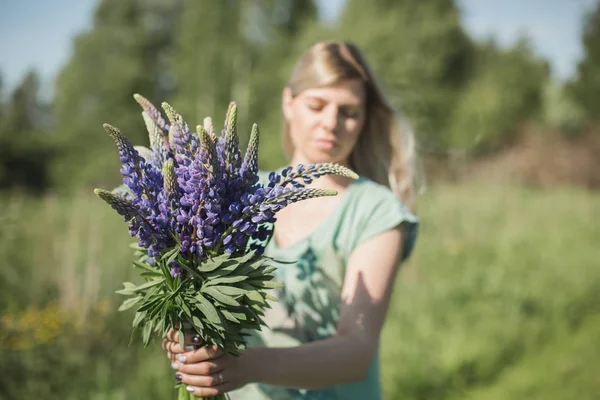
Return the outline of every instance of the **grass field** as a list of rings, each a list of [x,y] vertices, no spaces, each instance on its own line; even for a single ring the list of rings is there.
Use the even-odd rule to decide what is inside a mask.
[[[385,399],[595,399],[600,395],[600,345],[600,193],[566,189],[543,191],[503,186],[462,185],[433,187],[422,199],[418,210],[422,223],[416,251],[399,278],[381,343]],[[92,196],[81,195],[71,199],[48,197],[37,199],[5,195],[0,202],[0,400],[29,398],[115,400],[135,398],[168,399],[174,382],[168,362],[157,348],[144,349],[136,343],[128,346],[131,314],[115,312],[120,299],[115,293],[121,281],[132,278],[127,228],[121,219]]]

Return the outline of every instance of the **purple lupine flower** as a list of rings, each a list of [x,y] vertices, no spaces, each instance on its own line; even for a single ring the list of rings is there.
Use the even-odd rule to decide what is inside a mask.
[[[120,160],[123,164],[120,171],[124,178],[124,182],[132,192],[136,199],[142,197],[144,188],[141,181],[142,179],[142,169],[146,163],[127,138],[116,128],[108,124],[102,125],[118,147]]]
[[[165,121],[156,107],[152,103],[142,96],[136,93],[134,94],[134,98],[143,109],[144,111],[162,132],[162,135],[167,136],[170,128],[170,127]]]
[[[165,249],[170,249],[180,242],[180,254],[189,260],[192,254],[201,259],[223,253],[240,255],[250,248],[261,254],[264,248],[264,242],[272,233],[272,225],[279,210],[294,202],[335,193],[331,191],[303,187],[320,176],[332,173],[345,176],[356,177],[351,171],[343,167],[329,164],[320,164],[285,168],[279,173],[271,173],[266,187],[258,183],[258,154],[259,134],[258,125],[253,125],[247,152],[242,160],[237,133],[237,106],[231,102],[221,134],[217,137],[210,118],[204,119],[204,124],[197,127],[198,135],[192,134],[182,117],[167,103],[162,104],[170,123],[166,123],[158,110],[139,94],[136,99],[142,106],[151,144],[150,149],[144,149],[144,158],[115,127],[107,128],[119,148],[124,180],[131,193],[112,202],[116,209],[130,221],[129,230],[131,235],[137,237],[139,245],[148,250],[148,257],[159,257]],[[180,276],[179,265],[172,265],[172,276]],[[134,208],[139,216],[133,219],[130,214]]]
[[[222,145],[224,146],[223,152],[225,164],[228,172],[232,175],[239,175],[239,171],[242,162],[239,147],[239,138],[237,134],[237,106],[235,102],[230,102],[226,117],[225,125],[224,138],[225,139]]]
[[[103,200],[107,203],[121,215],[124,217],[125,221],[129,221],[139,214],[139,210],[135,204],[131,201],[123,197],[108,191],[100,189],[95,189],[94,192],[99,198]]]

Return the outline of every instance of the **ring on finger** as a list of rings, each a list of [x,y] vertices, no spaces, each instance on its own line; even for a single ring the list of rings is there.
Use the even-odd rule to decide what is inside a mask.
[[[219,385],[223,383],[224,382],[224,378],[222,372],[218,372],[216,375],[217,380],[216,385]]]

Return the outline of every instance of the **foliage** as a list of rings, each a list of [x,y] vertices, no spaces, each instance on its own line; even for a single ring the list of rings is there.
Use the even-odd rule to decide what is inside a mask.
[[[379,0],[366,2],[358,0],[350,0],[344,10],[338,24],[333,26],[310,25],[305,34],[296,41],[294,55],[283,67],[289,75],[293,61],[304,51],[318,40],[335,39],[350,41],[358,45],[362,50],[395,108],[405,115],[418,133],[418,139],[424,151],[437,152],[446,149],[445,130],[457,97],[469,78],[469,70],[473,55],[473,44],[461,26],[459,11],[455,1],[443,0],[428,1],[408,0],[397,1]]]
[[[598,101],[598,92],[600,92],[600,2],[597,2],[593,9],[585,18],[582,40],[584,53],[583,59],[579,62],[575,79],[570,83],[569,88],[570,93],[578,104],[585,112],[587,117],[590,121],[598,123],[600,120],[600,104]]]
[[[24,76],[22,81],[13,91],[7,103],[0,114],[0,190],[13,189],[25,190],[36,193],[42,192],[47,189],[50,184],[49,173],[50,165],[56,155],[49,134],[45,131],[51,122],[49,105],[39,99],[39,78],[35,72],[31,71]]]
[[[543,116],[542,120],[546,129],[562,132],[565,136],[570,137],[580,134],[585,123],[586,119],[584,111],[578,103],[574,101],[567,89],[569,88],[551,81],[547,81],[543,91]]]
[[[600,199],[597,194],[575,190],[534,191],[506,186],[435,187],[424,197],[419,210],[422,220],[422,231],[412,260],[404,266],[396,286],[381,343],[385,398],[430,399],[476,398],[503,399],[508,392],[514,400],[541,397],[546,399],[591,398],[599,391],[595,372],[600,366],[595,352],[598,331],[597,316],[600,309],[597,237],[600,233],[598,224],[589,223],[600,211]],[[0,231],[1,276],[12,276],[0,282],[0,320],[7,321],[9,316],[35,316],[47,311],[48,322],[40,321],[50,335],[57,324],[61,326],[60,335],[45,343],[32,341],[28,349],[0,346],[0,398],[95,399],[119,400],[134,397],[162,400],[173,394],[174,380],[169,379],[170,362],[158,345],[145,349],[137,341],[128,346],[132,310],[116,313],[120,298],[113,290],[123,281],[141,282],[133,269],[126,267],[132,259],[122,221],[113,211],[85,193],[73,198],[43,198],[35,201],[18,195],[0,199],[1,218],[10,229]],[[27,333],[31,326],[24,321],[11,331]],[[78,249],[70,255],[66,249]],[[489,240],[491,230],[495,240]]]
[[[460,97],[450,123],[448,136],[451,147],[463,149],[468,153],[493,152],[510,143],[514,137],[519,125],[530,120],[539,118],[542,107],[543,90],[549,78],[548,66],[545,61],[535,56],[528,41],[522,40],[511,49],[501,50],[493,41],[489,41],[478,48],[473,77]]]
[[[128,221],[130,233],[137,238],[135,265],[147,281],[139,286],[127,281],[118,293],[130,296],[118,309],[122,311],[137,306],[133,324],[134,333],[141,330],[144,344],[148,345],[154,333],[161,338],[184,322],[189,323],[206,344],[215,344],[226,352],[237,355],[246,345],[244,332],[262,329],[264,310],[270,307],[266,300],[277,300],[268,294],[268,289],[280,286],[273,281],[271,258],[262,255],[266,240],[270,235],[276,212],[292,203],[318,197],[335,195],[336,191],[304,187],[314,179],[329,173],[358,179],[354,172],[335,164],[300,165],[269,174],[268,182],[259,183],[258,166],[259,131],[257,124],[253,126],[247,151],[242,159],[237,130],[238,111],[236,103],[231,101],[221,133],[217,135],[211,118],[207,117],[194,134],[180,115],[165,101],[162,106],[168,117],[168,124],[155,106],[138,93],[133,96],[141,106],[149,135],[150,148],[136,147],[116,128],[105,123],[105,128],[117,146],[121,163],[124,186],[112,191],[96,189],[95,193]],[[183,343],[183,330],[180,338]]]
[[[182,10],[180,0],[171,0],[156,2],[141,2],[133,0],[102,0],[95,12],[93,26],[90,31],[80,34],[74,41],[73,55],[58,77],[55,109],[57,144],[65,154],[55,165],[53,176],[56,186],[88,186],[105,184],[109,185],[117,181],[118,175],[110,173],[112,148],[102,135],[98,135],[98,130],[107,119],[120,128],[135,142],[141,141],[145,136],[137,105],[131,101],[132,93],[144,92],[151,98],[163,98],[173,90],[167,73],[170,69],[166,62],[173,40],[173,31]]]

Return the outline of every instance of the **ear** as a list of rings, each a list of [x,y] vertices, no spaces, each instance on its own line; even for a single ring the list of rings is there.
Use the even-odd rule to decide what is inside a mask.
[[[283,90],[282,95],[282,108],[283,114],[285,119],[289,121],[292,118],[293,114],[292,104],[293,100],[293,96],[290,88],[286,86]]]

